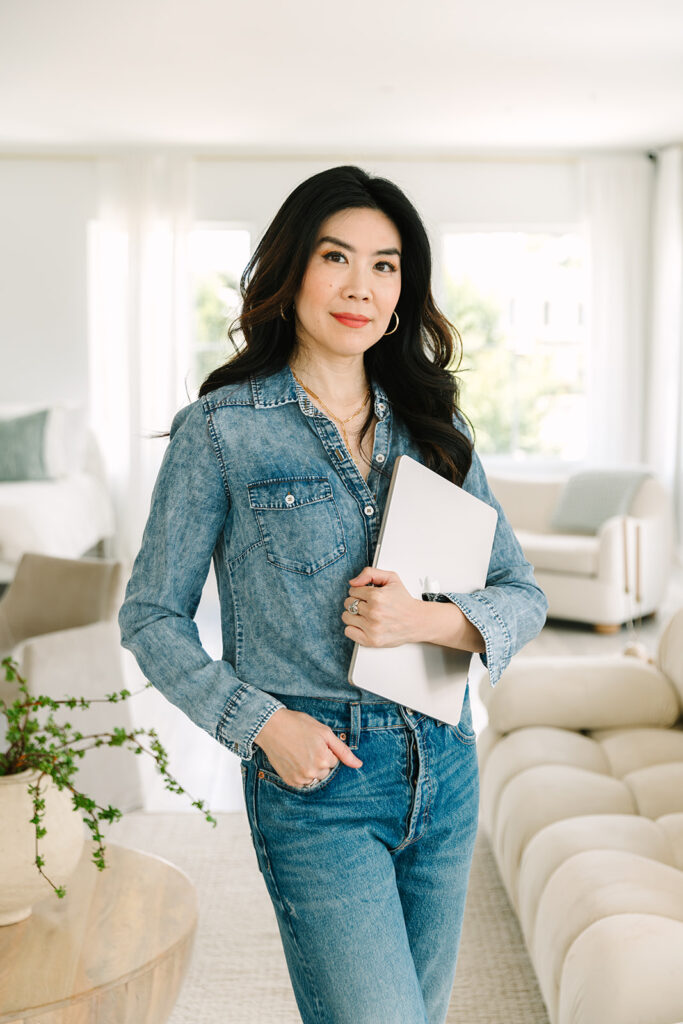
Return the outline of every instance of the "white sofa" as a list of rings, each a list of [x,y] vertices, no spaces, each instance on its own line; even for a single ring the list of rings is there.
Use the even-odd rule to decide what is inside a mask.
[[[99,449],[94,436],[86,427],[84,410],[57,406],[49,411],[60,429],[52,431],[49,443],[53,449],[63,449],[53,452],[56,469],[54,479],[0,482],[0,584],[10,581],[23,554],[29,552],[64,558],[79,558],[99,546],[98,554],[110,554],[111,542],[115,532],[114,510]],[[0,419],[8,419],[32,411],[31,406],[2,404],[0,408]]]
[[[656,611],[665,593],[674,557],[674,524],[671,498],[664,486],[654,477],[646,478],[636,493],[627,515],[611,516],[594,535],[555,533],[549,525],[568,476],[537,478],[507,476],[490,471],[488,478],[494,493],[504,509],[528,559],[534,565],[536,578],[549,600],[549,617],[589,623],[601,631],[612,632],[631,619],[646,616]]]
[[[490,838],[500,873],[519,920],[552,1024],[674,1024],[683,1020],[683,658],[683,608],[669,621],[660,638],[656,664],[624,656],[597,658],[515,658],[494,690],[484,680],[481,690],[490,722],[480,737],[482,823]]]

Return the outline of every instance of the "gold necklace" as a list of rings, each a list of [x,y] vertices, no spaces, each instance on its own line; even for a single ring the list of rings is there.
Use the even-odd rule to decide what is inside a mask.
[[[359,408],[349,416],[344,419],[335,416],[318,395],[301,381],[292,369],[291,371],[295,380],[306,392],[311,397],[320,404],[324,412],[333,420],[340,425],[342,435],[347,449],[351,451],[350,445],[345,426],[348,423],[363,411],[370,397],[370,388],[369,385],[363,401]]]

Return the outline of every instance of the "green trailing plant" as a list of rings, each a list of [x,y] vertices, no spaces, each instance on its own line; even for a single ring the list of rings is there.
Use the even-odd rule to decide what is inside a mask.
[[[136,755],[147,755],[152,757],[167,789],[179,795],[188,794],[168,769],[168,757],[155,729],[113,727],[112,731],[84,734],[68,723],[55,720],[55,713],[63,709],[74,711],[87,710],[93,703],[118,703],[136,695],[125,689],[94,699],[67,697],[57,700],[47,696],[30,694],[26,680],[20,675],[18,664],[9,656],[2,660],[6,681],[17,686],[17,697],[10,702],[0,698],[0,712],[6,720],[5,749],[0,751],[0,776],[10,776],[29,770],[38,772],[38,778],[29,787],[33,810],[31,821],[35,828],[35,865],[60,898],[65,895],[65,887],[54,884],[44,871],[44,859],[40,853],[40,841],[47,833],[44,825],[45,801],[41,793],[41,781],[49,776],[60,790],[70,791],[74,808],[81,811],[94,842],[93,861],[99,870],[106,868],[104,839],[100,827],[103,822],[113,823],[121,818],[121,811],[111,805],[104,807],[82,792],[75,783],[80,759],[91,749],[104,746],[128,749]],[[216,822],[203,801],[190,798],[192,805],[203,813],[206,821],[215,826]]]

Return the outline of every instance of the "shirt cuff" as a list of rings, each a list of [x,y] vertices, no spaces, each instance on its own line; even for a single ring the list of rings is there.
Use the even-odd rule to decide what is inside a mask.
[[[250,760],[253,755],[253,743],[258,733],[265,723],[276,711],[286,706],[274,698],[255,687],[243,684],[235,692],[226,704],[216,728],[216,739],[225,746],[244,760]]]
[[[511,638],[507,625],[485,593],[482,589],[469,594],[447,593],[441,596],[458,606],[466,617],[480,632],[484,641],[486,650],[480,657],[489,674],[491,686],[495,685],[511,660],[512,645]]]

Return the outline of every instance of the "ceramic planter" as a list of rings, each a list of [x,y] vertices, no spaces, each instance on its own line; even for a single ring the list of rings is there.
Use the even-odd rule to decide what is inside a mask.
[[[38,772],[31,770],[14,775],[0,776],[0,921],[0,925],[13,924],[30,916],[32,905],[54,891],[49,884],[39,873],[35,863],[35,829],[30,820],[33,816],[33,804],[28,789],[40,777]],[[39,852],[45,858],[44,871],[56,885],[64,884],[78,863],[84,842],[84,827],[81,814],[72,807],[71,795],[67,789],[59,791],[50,777],[43,776],[39,786],[46,803],[43,824],[48,833],[39,841]]]

